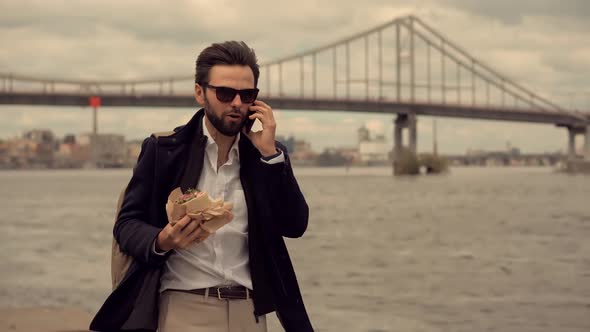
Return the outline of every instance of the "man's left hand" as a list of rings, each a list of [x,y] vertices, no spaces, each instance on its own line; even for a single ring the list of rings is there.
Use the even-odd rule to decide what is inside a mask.
[[[252,132],[246,133],[245,128],[242,129],[242,133],[249,137],[254,146],[259,150],[263,157],[269,156],[275,154],[277,151],[275,143],[276,124],[271,107],[262,101],[257,100],[249,107],[251,111],[257,112],[249,116],[250,119],[259,119],[262,125],[262,131]]]

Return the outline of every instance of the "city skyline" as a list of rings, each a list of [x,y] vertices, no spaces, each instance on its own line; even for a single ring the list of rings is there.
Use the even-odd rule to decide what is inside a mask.
[[[142,140],[127,140],[124,135],[108,133],[89,133],[76,136],[69,134],[59,137],[50,129],[37,128],[26,132],[21,136],[0,141],[0,169],[37,169],[102,168],[134,167],[141,150]],[[383,166],[392,164],[393,151],[388,148],[383,135],[369,131],[367,124],[357,128],[357,146],[326,147],[322,152],[312,150],[310,143],[299,137],[278,135],[277,139],[283,142],[290,152],[291,160],[294,165],[326,167],[343,166]],[[546,153],[533,153],[522,151],[508,143],[505,148],[493,151],[469,150],[462,154],[442,154],[445,158],[439,159],[436,152],[420,154],[418,158],[428,172],[445,172],[447,165],[460,166],[557,166],[565,154],[560,152]],[[406,172],[412,172],[410,167]]]
[[[483,150],[492,151],[505,150],[507,143],[526,152],[537,153],[566,151],[567,133],[563,129],[545,124],[524,124],[509,122],[438,118],[422,116],[418,120],[418,152],[431,152],[433,143],[432,123],[435,118],[437,122],[438,151],[443,154],[462,154],[470,150]],[[277,125],[277,136],[288,137],[292,135],[311,143],[313,151],[322,152],[325,148],[338,147],[354,147],[358,143],[357,129],[365,125],[373,136],[384,135],[388,146],[392,147],[393,116],[368,113],[275,110]],[[20,136],[23,132],[33,129],[48,129],[53,131],[56,136],[61,137],[67,134],[86,134],[92,132],[90,107],[35,106],[10,106],[13,108],[3,110],[13,121],[16,126],[9,127],[4,122],[0,124],[0,139]],[[154,132],[170,130],[187,122],[197,109],[157,108],[125,108],[104,107],[99,109],[98,133],[123,134],[127,140],[141,140]],[[496,135],[489,123],[505,127],[507,134]],[[546,135],[554,135],[559,138],[550,145],[539,139]],[[37,119],[48,113],[54,114],[41,122]],[[252,129],[260,131],[260,125],[257,121]],[[472,131],[480,131],[481,135],[473,135]],[[580,147],[583,143],[579,138],[576,144]],[[521,129],[528,126],[527,130]]]

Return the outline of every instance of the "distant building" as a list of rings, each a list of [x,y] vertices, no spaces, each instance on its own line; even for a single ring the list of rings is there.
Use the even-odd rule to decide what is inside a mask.
[[[90,156],[88,164],[90,167],[95,166],[100,168],[119,167],[126,166],[128,157],[127,145],[125,142],[125,138],[123,135],[113,134],[100,134],[94,135],[90,133],[81,135],[76,139],[82,147],[88,147],[83,152],[90,151]]]
[[[343,148],[338,148],[334,149],[336,153],[344,157],[347,161],[347,163],[352,164],[359,164],[361,161],[361,157],[358,149],[357,148],[349,147],[341,147]]]
[[[316,163],[317,166],[344,166],[349,164],[347,158],[340,154],[338,150],[334,148],[325,148],[323,152],[317,156]]]
[[[358,140],[359,144],[361,142],[370,141],[370,133],[368,129],[364,126],[363,126],[359,128],[357,132],[358,134]]]
[[[54,159],[54,153],[57,143],[54,135],[52,131],[45,129],[35,129],[25,132],[22,136],[22,140],[16,144],[17,150],[24,153],[20,156],[25,158],[25,162],[29,167],[40,168],[49,168],[53,167]]]
[[[377,135],[375,139],[371,138],[369,131],[365,126],[358,129],[358,153],[360,157],[360,163],[366,165],[370,165],[385,164],[389,162],[390,158],[390,149],[388,146],[384,135]]]
[[[37,143],[26,139],[17,138],[8,143],[7,162],[10,168],[30,168],[34,163],[36,156],[36,151]]]
[[[93,144],[92,153],[97,163],[97,167],[122,167],[125,165],[127,158],[127,147],[124,135],[112,134],[99,134],[93,137]]]
[[[362,163],[369,164],[380,164],[388,162],[389,157],[390,153],[389,149],[385,140],[373,140],[375,141],[361,142],[359,145],[359,149],[360,159]]]
[[[51,130],[43,129],[36,129],[29,131],[25,132],[22,136],[22,138],[28,140],[38,143],[53,143],[55,140],[54,134]]]
[[[0,139],[0,169],[7,168],[9,167],[10,161],[9,152],[10,146],[9,142],[4,141]]]
[[[91,133],[84,133],[86,134],[81,134],[75,137],[76,142],[80,145],[91,145],[92,135]]]
[[[102,134],[94,135],[90,133],[77,135],[67,134],[61,141],[55,137],[51,131],[42,129],[35,129],[24,133],[21,137],[16,137],[8,139],[0,139],[0,169],[59,168],[101,167],[105,168],[116,167],[133,167],[140,153],[143,140],[137,140],[126,143],[124,135],[110,134]]]
[[[82,145],[76,143],[76,138],[73,134],[69,134],[65,135],[63,141],[59,144],[56,152],[55,159],[56,164],[55,167],[60,168],[80,168],[90,160],[90,144]]]
[[[288,137],[290,138],[283,137],[285,136],[277,136],[276,139],[278,141],[285,145],[285,148],[286,146],[288,152],[294,152],[295,148],[295,139],[293,135],[292,135]]]
[[[302,140],[295,140],[293,146],[292,153],[291,151],[290,156],[293,162],[300,165],[309,165],[313,164],[317,156],[316,152],[312,150],[311,145],[309,142]]]
[[[137,141],[133,141],[127,142],[126,162],[126,166],[133,167],[136,163],[138,158],[141,151],[142,141],[140,140],[135,140]]]
[[[68,134],[64,136],[63,143],[70,144],[76,144],[76,139],[75,135],[71,134]]]

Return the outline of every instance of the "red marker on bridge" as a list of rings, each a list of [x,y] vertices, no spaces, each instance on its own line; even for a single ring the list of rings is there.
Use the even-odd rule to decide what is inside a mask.
[[[94,108],[93,109],[93,135],[96,136],[97,134],[97,111],[98,109],[101,105],[101,97],[97,96],[92,96],[90,97],[89,98],[89,105]]]
[[[89,103],[91,107],[93,107],[97,108],[101,106],[101,97],[96,96],[92,96],[90,97],[89,98]]]

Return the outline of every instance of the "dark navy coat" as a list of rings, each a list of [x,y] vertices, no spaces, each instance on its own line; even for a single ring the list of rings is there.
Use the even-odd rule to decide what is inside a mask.
[[[187,124],[176,129],[168,136],[151,136],[145,139],[131,179],[128,185],[113,233],[123,252],[133,257],[133,262],[120,284],[108,297],[91,322],[90,329],[94,331],[114,331],[125,330],[156,331],[158,324],[158,296],[163,265],[172,251],[163,256],[152,253],[152,245],[161,229],[168,223],[165,207],[169,193],[179,185],[183,190],[196,187],[202,170],[207,137],[203,135],[202,122],[204,110],[200,109]],[[261,155],[248,138],[242,134],[239,141],[240,161],[240,176],[248,209],[248,237],[250,270],[253,286],[254,315],[259,316],[275,311],[286,331],[314,331],[304,306],[292,264],[283,237],[297,238],[303,235],[308,225],[308,206],[293,174],[287,149],[277,141],[276,146],[284,152],[285,163],[267,164],[260,160]]]

